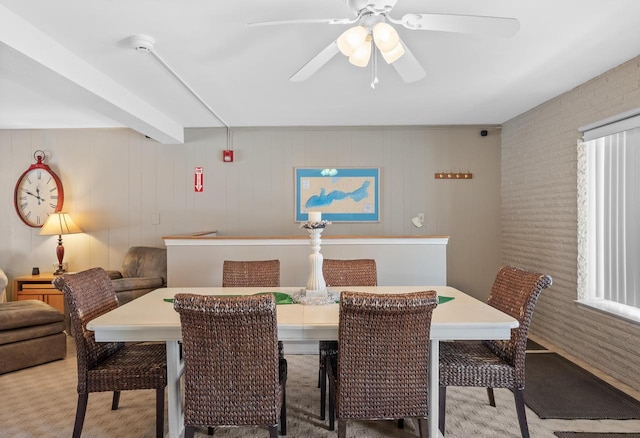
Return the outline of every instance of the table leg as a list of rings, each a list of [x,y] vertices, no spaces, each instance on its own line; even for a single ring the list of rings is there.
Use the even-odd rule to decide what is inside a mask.
[[[439,426],[439,340],[430,340],[429,363],[429,416],[428,420],[429,428],[429,437],[443,437],[438,428]]]
[[[181,400],[180,381],[183,370],[183,364],[180,358],[180,347],[178,341],[168,341],[166,343],[167,364],[168,408],[168,426],[170,438],[179,438],[183,436],[184,430],[184,420]]]

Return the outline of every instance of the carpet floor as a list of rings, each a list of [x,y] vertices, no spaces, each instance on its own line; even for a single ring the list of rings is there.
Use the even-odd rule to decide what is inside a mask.
[[[75,347],[70,337],[66,359],[27,369],[0,375],[0,397],[2,404],[0,411],[0,438],[54,438],[71,436],[77,400]],[[447,438],[520,438],[513,396],[510,391],[502,389],[495,390],[497,408],[489,406],[485,388],[449,388],[447,392]],[[122,392],[119,410],[111,411],[111,393],[90,394],[82,438],[146,438],[155,436],[155,395],[153,390]],[[288,409],[288,438],[337,437],[336,432],[328,431],[328,423],[319,420],[319,391],[317,387],[317,355],[287,355],[289,375],[287,387]],[[527,409],[531,436],[535,438],[557,438],[553,431],[640,432],[640,420],[542,420],[531,410]],[[395,421],[353,422],[347,426],[347,436],[352,437],[378,438],[383,437],[417,437],[416,426],[410,420],[403,430],[397,429]],[[213,437],[268,437],[267,430],[253,428],[217,429]],[[207,435],[203,432],[196,435],[203,438]]]

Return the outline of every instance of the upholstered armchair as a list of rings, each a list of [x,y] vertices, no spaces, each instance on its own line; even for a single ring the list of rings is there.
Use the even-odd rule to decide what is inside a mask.
[[[109,276],[116,293],[118,300],[120,306],[147,293],[157,288],[166,287],[167,277],[167,263],[166,248],[161,248],[137,246],[129,249],[125,255],[121,271],[108,271]]]

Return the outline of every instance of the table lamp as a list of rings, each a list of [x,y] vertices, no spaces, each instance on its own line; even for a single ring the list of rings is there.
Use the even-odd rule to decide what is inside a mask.
[[[64,253],[64,248],[62,242],[62,235],[69,234],[80,233],[83,231],[74,222],[68,213],[62,212],[55,212],[48,217],[41,229],[39,235],[58,235],[58,244],[56,251],[58,262],[58,267],[54,274],[57,275],[64,273],[63,263]]]

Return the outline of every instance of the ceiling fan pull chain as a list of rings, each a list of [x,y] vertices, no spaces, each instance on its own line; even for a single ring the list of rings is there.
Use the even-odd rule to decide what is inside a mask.
[[[378,55],[377,57],[378,50],[374,46],[373,52],[372,73],[372,81],[370,85],[372,89],[375,89],[379,81],[377,75],[377,61]]]

